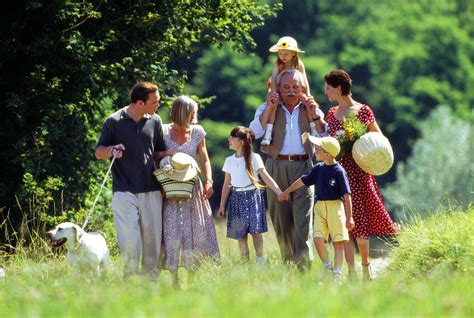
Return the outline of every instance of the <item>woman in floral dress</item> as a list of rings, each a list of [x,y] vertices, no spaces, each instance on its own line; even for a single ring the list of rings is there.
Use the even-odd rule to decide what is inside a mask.
[[[355,226],[351,232],[351,240],[345,245],[346,260],[348,264],[350,276],[355,274],[354,253],[354,238],[356,238],[361,258],[363,275],[367,280],[372,278],[369,264],[369,235],[390,235],[398,232],[385,207],[374,176],[366,173],[357,165],[350,153],[339,159],[339,163],[344,167],[347,172],[352,195],[353,215]],[[342,120],[349,117],[349,112],[353,112],[356,118],[367,126],[368,131],[381,132],[370,107],[354,100],[351,96],[351,87],[352,81],[348,73],[342,70],[334,70],[325,76],[325,92],[329,100],[337,102],[337,106],[331,108],[328,112],[326,118],[328,126],[328,133],[332,136],[339,136],[343,130]]]
[[[196,179],[191,199],[183,200],[164,200],[163,207],[163,237],[165,257],[164,268],[170,270],[174,286],[179,287],[178,272],[178,266],[183,266],[192,273],[197,267],[203,258],[219,259],[219,253],[214,222],[212,217],[212,213],[208,199],[213,195],[213,184],[211,167],[205,141],[205,132],[202,126],[196,125],[198,105],[195,101],[186,96],[180,96],[173,103],[171,111],[171,123],[163,126],[164,139],[167,151],[160,153],[160,157],[168,155],[172,156],[177,152],[182,152],[191,155],[194,159],[199,155],[201,169],[205,179],[204,186],[199,178]]]

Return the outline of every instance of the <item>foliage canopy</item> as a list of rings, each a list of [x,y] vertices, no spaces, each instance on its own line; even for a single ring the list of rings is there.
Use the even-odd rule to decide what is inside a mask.
[[[109,112],[128,103],[128,90],[137,82],[145,80],[158,82],[165,97],[181,92],[188,73],[187,62],[202,46],[215,45],[219,46],[229,42],[237,52],[254,46],[250,31],[263,24],[265,19],[275,14],[276,7],[252,1],[199,0],[195,1],[175,1],[21,1],[9,2],[0,15],[1,34],[0,43],[0,102],[3,108],[3,115],[0,120],[1,167],[9,167],[0,171],[0,206],[10,208],[15,204],[14,196],[22,183],[22,177],[26,172],[39,182],[50,177],[57,177],[66,185],[62,203],[66,208],[78,208],[83,202],[83,195],[98,175],[93,159],[94,147],[99,126]]]

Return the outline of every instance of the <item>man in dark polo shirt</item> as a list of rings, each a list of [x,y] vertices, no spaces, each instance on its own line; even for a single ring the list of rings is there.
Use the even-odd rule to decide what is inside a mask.
[[[126,276],[141,273],[157,277],[162,235],[162,198],[159,185],[153,175],[154,168],[154,157],[157,152],[165,150],[161,118],[155,113],[159,106],[160,96],[157,85],[147,82],[143,82],[134,86],[131,92],[131,104],[119,110],[108,117],[103,125],[95,154],[97,159],[110,159],[115,155],[116,159],[112,168],[113,182],[113,191],[112,206],[119,247],[125,263],[124,272]]]

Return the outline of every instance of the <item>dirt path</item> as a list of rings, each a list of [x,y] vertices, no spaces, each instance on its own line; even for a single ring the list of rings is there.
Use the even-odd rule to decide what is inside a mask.
[[[378,258],[372,258],[370,261],[372,271],[374,278],[377,278],[379,276],[383,275],[386,269],[390,262],[390,259],[386,257],[382,257]]]

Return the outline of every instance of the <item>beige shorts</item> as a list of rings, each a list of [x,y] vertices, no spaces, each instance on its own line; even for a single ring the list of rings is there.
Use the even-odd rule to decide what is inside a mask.
[[[333,242],[343,242],[349,240],[349,235],[346,226],[346,219],[343,202],[340,200],[329,200],[327,201],[317,201],[314,207],[315,216],[314,225],[314,237],[322,238],[327,242],[330,234]]]

